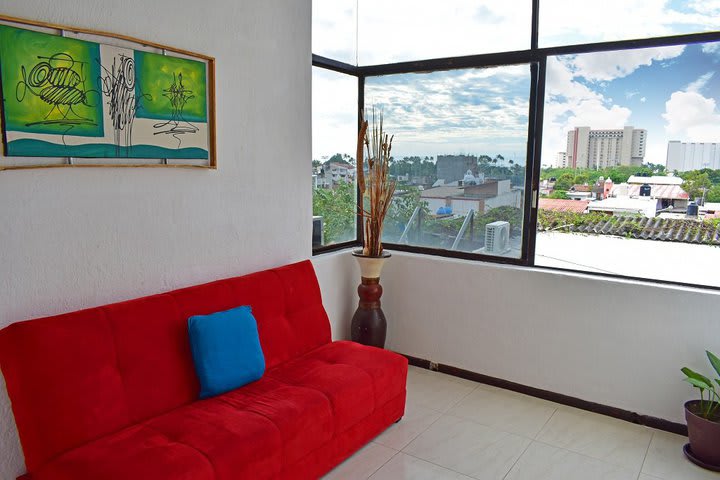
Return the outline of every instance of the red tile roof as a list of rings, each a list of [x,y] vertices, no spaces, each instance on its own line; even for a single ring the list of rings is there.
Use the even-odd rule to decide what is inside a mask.
[[[541,209],[557,211],[564,211],[582,213],[586,210],[589,200],[569,200],[561,199],[539,198],[539,208]]]

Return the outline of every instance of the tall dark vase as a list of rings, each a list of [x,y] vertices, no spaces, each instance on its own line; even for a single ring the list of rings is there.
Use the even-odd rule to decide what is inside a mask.
[[[384,349],[387,327],[386,319],[381,307],[380,300],[383,290],[379,282],[380,274],[385,260],[390,257],[390,253],[384,252],[381,257],[371,257],[362,255],[362,251],[353,252],[361,268],[361,282],[358,288],[359,302],[358,307],[352,318],[351,327],[351,339],[356,342]]]

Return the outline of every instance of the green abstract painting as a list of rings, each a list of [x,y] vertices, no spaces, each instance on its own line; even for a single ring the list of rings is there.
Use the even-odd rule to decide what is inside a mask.
[[[10,130],[39,133],[88,136],[95,137],[103,135],[102,97],[96,87],[96,79],[100,76],[99,44],[0,25],[0,55],[3,95],[4,126]]]
[[[136,97],[143,95],[148,96],[153,101],[142,103],[138,109],[137,117],[182,122],[207,122],[207,104],[206,65],[201,62],[184,58],[172,57],[139,51],[135,51],[135,63],[139,81],[136,85]]]
[[[0,24],[0,77],[2,88],[2,119],[4,154],[8,156],[209,160],[210,156],[210,140],[214,126],[208,121],[208,68],[206,62],[137,50],[124,46],[99,43]]]

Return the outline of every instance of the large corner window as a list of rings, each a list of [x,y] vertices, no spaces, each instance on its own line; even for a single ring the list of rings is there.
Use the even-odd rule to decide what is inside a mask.
[[[511,66],[378,76],[366,79],[365,100],[384,111],[387,130],[395,135],[391,171],[397,182],[395,199],[387,217],[383,238],[384,243],[515,258],[521,258],[526,170],[529,101],[531,70],[528,64]]]
[[[313,0],[314,166],[322,165],[331,157],[353,163],[358,108],[375,106],[384,110],[386,129],[395,135],[391,172],[398,185],[385,226],[383,241],[389,249],[674,283],[720,288],[720,177],[720,9],[716,2],[681,1],[611,0],[598,9],[563,0],[511,0],[504,2],[457,2],[439,7],[437,2],[357,0],[337,1]],[[354,217],[358,191],[343,196],[352,206],[315,213],[324,224],[345,225],[341,234],[328,234],[327,226],[314,251],[360,243]],[[347,77],[347,99],[332,98]]]

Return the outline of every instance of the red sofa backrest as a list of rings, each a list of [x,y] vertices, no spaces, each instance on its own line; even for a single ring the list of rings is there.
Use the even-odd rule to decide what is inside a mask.
[[[305,261],[278,268],[133,300],[51,317],[15,323],[0,331],[0,364],[6,383],[29,471],[33,471],[56,455],[89,441],[195,400],[199,390],[191,356],[187,331],[187,320],[190,315],[211,313],[242,305],[252,305],[268,369],[330,341],[330,328],[312,263]]]

